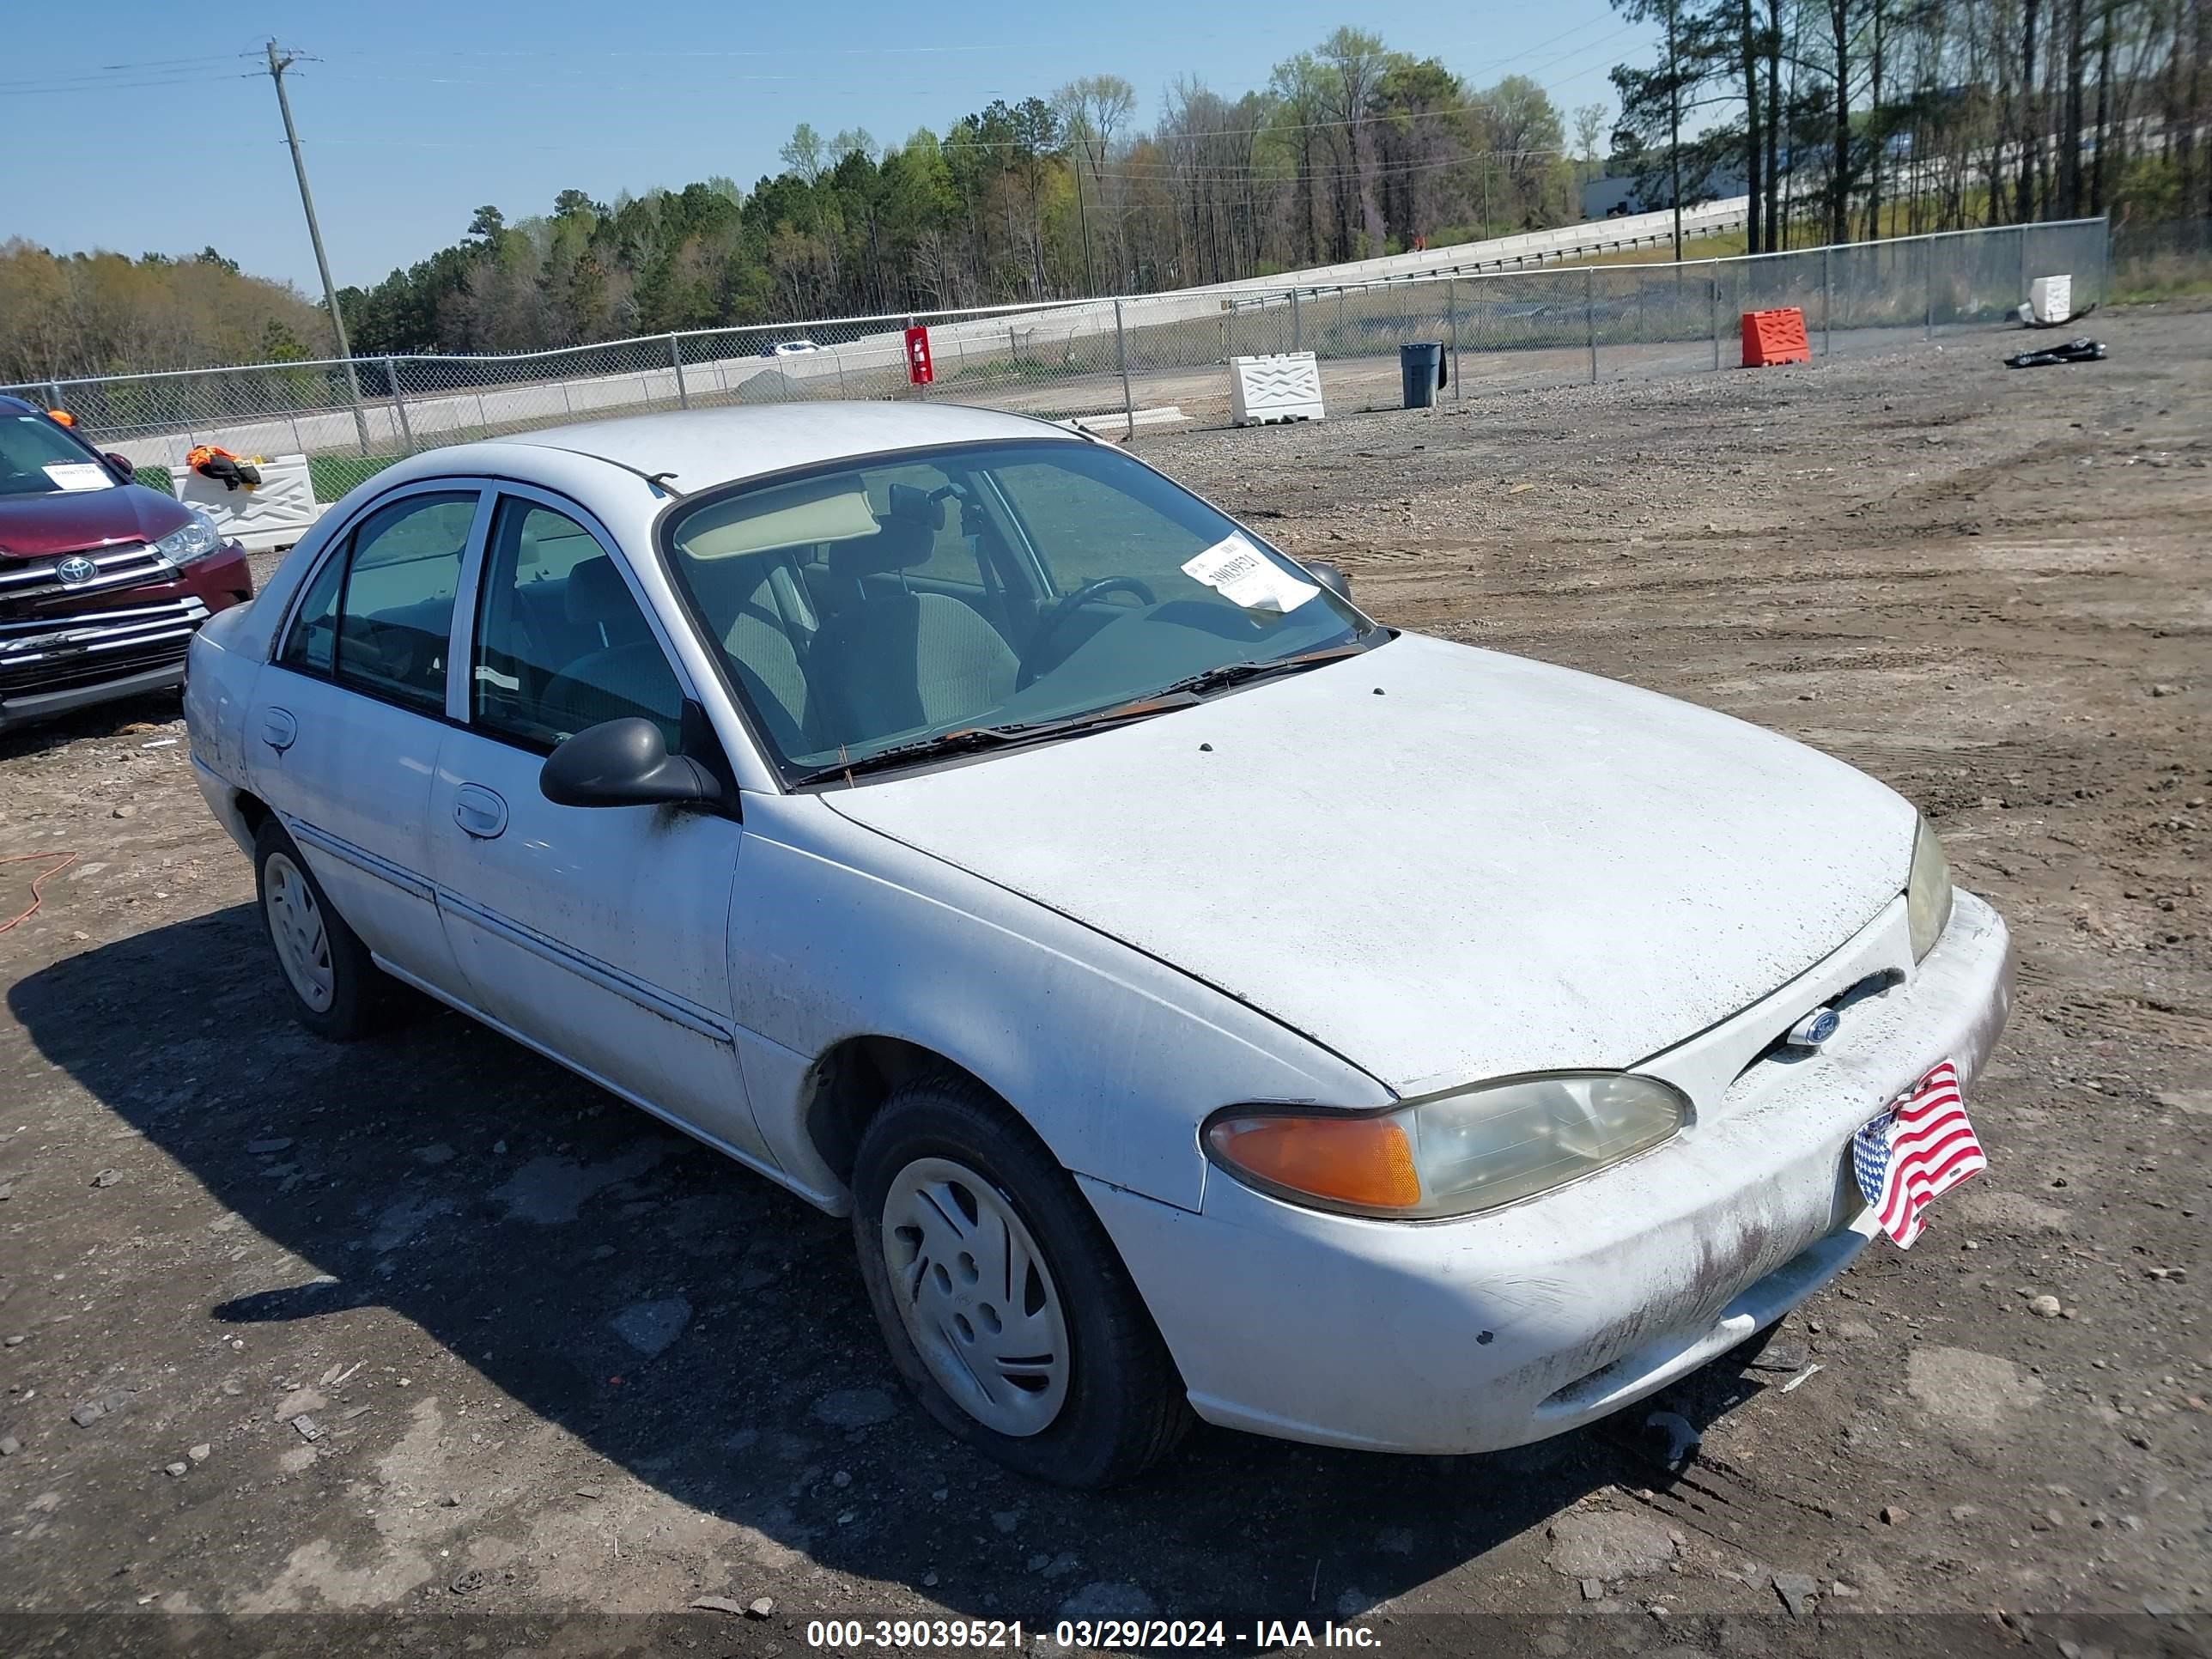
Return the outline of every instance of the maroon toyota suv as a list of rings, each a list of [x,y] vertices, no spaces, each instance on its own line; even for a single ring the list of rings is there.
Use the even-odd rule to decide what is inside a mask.
[[[191,635],[215,612],[252,598],[252,586],[245,553],[199,511],[135,482],[129,460],[100,453],[45,410],[18,398],[0,395],[0,732],[89,704],[180,684]]]

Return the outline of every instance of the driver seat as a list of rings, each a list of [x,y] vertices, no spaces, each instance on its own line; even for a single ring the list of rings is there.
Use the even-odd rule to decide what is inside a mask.
[[[947,595],[908,590],[871,592],[862,578],[910,570],[928,562],[945,514],[943,501],[931,501],[921,490],[893,489],[890,514],[879,518],[877,535],[833,545],[828,556],[831,574],[859,588],[861,597],[825,618],[807,657],[806,678],[823,709],[830,744],[857,744],[925,726],[948,725],[991,708],[1015,690],[1019,659],[1000,632],[973,608]]]

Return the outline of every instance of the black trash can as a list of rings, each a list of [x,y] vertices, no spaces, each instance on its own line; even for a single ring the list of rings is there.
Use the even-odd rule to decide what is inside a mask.
[[[1434,404],[1436,392],[1446,385],[1447,370],[1442,343],[1417,343],[1401,345],[1400,350],[1404,408],[1409,409],[1429,408]]]

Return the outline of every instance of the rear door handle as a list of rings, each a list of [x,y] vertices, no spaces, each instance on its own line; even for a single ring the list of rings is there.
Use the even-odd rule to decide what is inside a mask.
[[[264,710],[261,733],[264,742],[271,748],[280,752],[288,749],[296,739],[298,730],[297,720],[290,712],[281,708],[271,707]]]
[[[508,809],[503,799],[491,789],[472,783],[463,783],[457,792],[453,817],[461,829],[474,838],[489,840],[502,834],[508,823]]]

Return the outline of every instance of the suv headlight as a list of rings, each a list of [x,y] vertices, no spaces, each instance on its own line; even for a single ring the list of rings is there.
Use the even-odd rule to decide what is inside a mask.
[[[1208,1121],[1202,1139],[1212,1161],[1249,1184],[1297,1204],[1377,1218],[1430,1218],[1469,1215],[1548,1191],[1647,1150],[1674,1135],[1689,1116],[1688,1101],[1680,1091],[1657,1079],[1613,1072],[1574,1072],[1534,1075],[1458,1090],[1375,1113],[1351,1114],[1259,1106],[1231,1108]]]
[[[222,533],[211,519],[201,511],[194,507],[189,522],[154,542],[155,550],[172,566],[183,566],[213,554],[223,545]]]
[[[1916,963],[1929,953],[1947,927],[1953,909],[1953,883],[1948,860],[1935,831],[1923,817],[1918,821],[1906,892],[1911,950]]]

